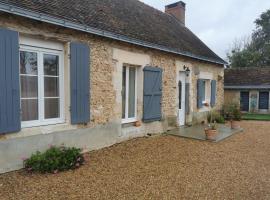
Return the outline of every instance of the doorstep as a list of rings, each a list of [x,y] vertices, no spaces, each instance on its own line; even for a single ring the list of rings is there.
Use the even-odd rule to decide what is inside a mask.
[[[208,141],[205,136],[205,130],[206,126],[204,125],[193,125],[195,126],[187,127],[181,127],[177,129],[175,129],[166,133],[167,135],[171,135],[181,137],[199,140],[204,141]],[[238,133],[243,132],[243,129],[242,128],[236,129],[231,129],[231,128],[227,126],[222,124],[218,124],[218,135],[215,141],[209,141],[212,142],[219,142],[233,135]]]

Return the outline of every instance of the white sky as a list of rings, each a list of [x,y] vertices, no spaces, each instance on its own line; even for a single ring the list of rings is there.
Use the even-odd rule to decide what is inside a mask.
[[[226,58],[226,54],[230,48],[231,45],[236,38],[246,37],[246,36],[250,35],[255,28],[254,22],[260,15],[263,12],[270,8],[270,0],[182,0],[187,4],[186,11],[186,26],[192,31],[203,41],[216,53],[222,57],[222,58]],[[179,1],[177,0],[140,0],[160,10],[164,11],[165,5]]]

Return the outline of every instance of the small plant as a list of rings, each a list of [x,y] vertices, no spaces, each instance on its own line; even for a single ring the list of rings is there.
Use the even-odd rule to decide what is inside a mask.
[[[217,130],[217,125],[215,121],[214,122],[209,124],[208,127],[209,130]]]
[[[62,146],[60,147],[53,147],[53,146],[45,152],[43,153],[39,152],[39,151],[34,154],[28,159],[24,160],[24,166],[28,172],[52,173],[55,173],[68,170],[77,168],[84,164],[84,158],[82,154],[81,153],[81,149],[75,148],[70,148]]]
[[[236,103],[232,103],[228,105],[225,108],[225,114],[227,118],[228,119],[232,121],[232,120],[236,121],[240,121],[242,117],[241,111],[240,110],[240,106]]]
[[[223,124],[225,123],[225,119],[224,118],[219,112],[215,111],[212,111],[208,113],[207,117],[208,123],[212,123],[217,122],[215,123]],[[211,119],[212,117],[212,121]]]

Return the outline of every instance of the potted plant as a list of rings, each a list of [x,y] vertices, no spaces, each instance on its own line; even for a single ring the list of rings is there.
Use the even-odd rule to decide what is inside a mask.
[[[231,124],[231,129],[236,129],[240,128],[240,123],[239,123],[241,120],[241,113],[239,105],[235,103],[233,103],[229,105],[227,114]]]
[[[215,141],[218,133],[217,128],[216,122],[212,123],[211,122],[205,130],[206,139],[208,140]]]
[[[141,121],[136,121],[135,124],[136,127],[140,127],[142,125]]]
[[[211,111],[208,116],[207,119],[208,117],[208,123],[209,123],[207,128],[205,128],[205,133],[207,141],[208,140],[215,141],[218,133],[217,129],[217,125],[215,119],[213,119],[213,111]]]

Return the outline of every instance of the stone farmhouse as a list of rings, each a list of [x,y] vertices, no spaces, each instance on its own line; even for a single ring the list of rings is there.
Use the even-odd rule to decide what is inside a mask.
[[[22,157],[27,157],[38,150],[43,151],[50,145],[62,145],[81,147],[88,151],[112,145],[131,138],[154,134],[162,133],[180,126],[202,123],[210,109],[221,110],[224,102],[224,66],[226,62],[209,49],[200,39],[185,26],[185,17],[186,5],[181,1],[167,6],[164,13],[136,0],[4,0],[0,0],[0,173],[18,169],[23,166]]]

